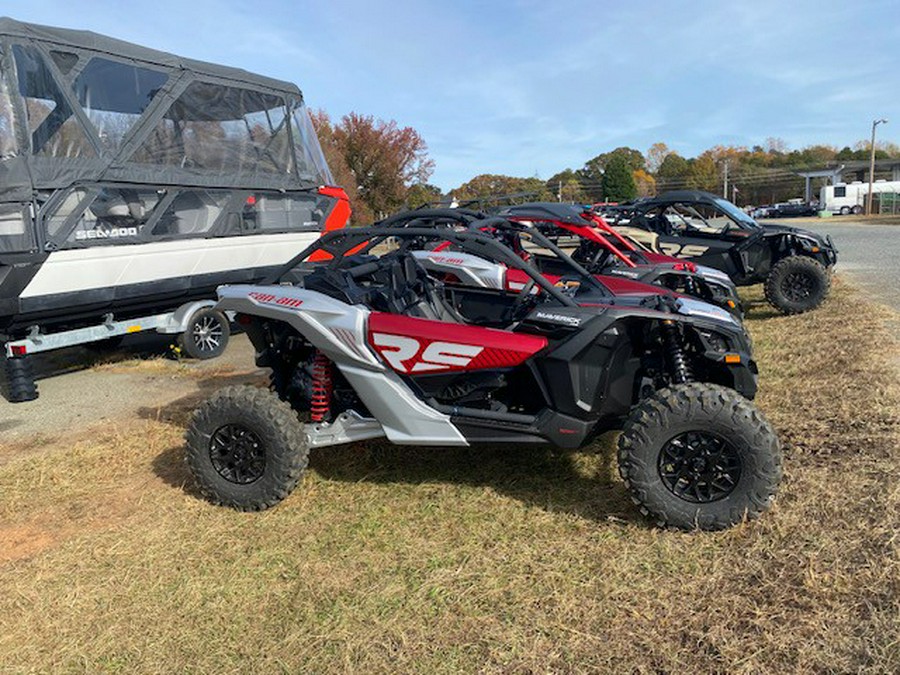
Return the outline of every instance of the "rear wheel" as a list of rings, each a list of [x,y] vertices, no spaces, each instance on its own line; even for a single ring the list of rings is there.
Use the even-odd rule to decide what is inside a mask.
[[[193,314],[185,331],[179,338],[180,346],[190,357],[201,360],[215,358],[223,353],[227,345],[230,334],[230,328],[228,320],[222,312],[209,308],[199,310]]]
[[[816,308],[823,302],[828,293],[831,281],[828,271],[821,263],[807,256],[794,255],[783,259],[773,266],[765,282],[765,295],[770,304],[786,314],[802,313]]]
[[[849,215],[851,212],[851,208],[847,206],[844,206],[840,208],[840,214],[843,215]]]
[[[860,205],[855,205],[852,209],[852,213],[855,215],[859,215],[863,213],[863,207]]]
[[[771,505],[781,479],[781,454],[777,437],[769,424],[752,404],[734,391],[718,385],[691,383],[667,388],[642,401],[633,411],[619,440],[618,451],[619,471],[636,503],[644,514],[661,523],[684,529],[722,529],[759,516]]]
[[[195,411],[186,433],[188,465],[201,491],[215,502],[245,511],[259,511],[273,506],[288,496],[300,480],[308,462],[308,448],[303,426],[294,410],[273,392],[248,386],[224,388]]]

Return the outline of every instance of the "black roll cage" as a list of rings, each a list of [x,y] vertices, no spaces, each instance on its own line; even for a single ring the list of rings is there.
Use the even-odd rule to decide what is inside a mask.
[[[578,303],[547,280],[540,271],[517,255],[508,247],[493,237],[476,230],[483,228],[501,229],[526,235],[541,246],[551,251],[573,269],[573,275],[581,276],[581,281],[599,290],[606,296],[610,292],[585,269],[540,233],[530,228],[499,218],[488,218],[471,222],[468,230],[458,231],[444,225],[429,227],[392,227],[374,226],[333,231],[323,236],[286,263],[262,283],[267,284],[279,284],[284,276],[299,264],[305,261],[315,252],[322,251],[333,257],[325,264],[332,269],[339,267],[352,250],[354,255],[367,253],[376,246],[392,238],[404,240],[411,242],[418,239],[441,239],[451,242],[467,253],[498,262],[525,272],[535,284],[563,306],[578,307]],[[520,293],[530,291],[528,284]]]

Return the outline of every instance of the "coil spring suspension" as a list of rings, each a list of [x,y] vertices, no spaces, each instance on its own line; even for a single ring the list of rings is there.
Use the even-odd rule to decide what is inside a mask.
[[[333,390],[332,372],[333,364],[331,360],[321,352],[317,350],[314,358],[312,372],[312,390],[310,410],[310,418],[312,422],[321,422],[326,421],[330,415],[330,406]]]
[[[697,290],[695,280],[692,276],[686,276],[684,280],[686,293],[690,295],[698,295]]]
[[[685,356],[679,336],[673,322],[669,320],[662,321],[663,334],[667,351],[672,369],[672,377],[675,384],[683,384],[692,381],[693,377],[689,364]]]

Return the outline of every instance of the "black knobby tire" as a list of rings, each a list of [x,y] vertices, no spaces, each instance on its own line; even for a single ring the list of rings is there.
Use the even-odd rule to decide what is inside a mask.
[[[713,530],[727,528],[747,519],[754,519],[770,507],[782,477],[780,446],[774,430],[752,403],[732,390],[718,385],[689,383],[661,390],[641,402],[632,412],[619,439],[618,448],[619,471],[634,501],[644,514],[663,524],[685,529]],[[687,457],[682,467],[672,465],[669,452],[685,438],[709,439],[721,449],[718,456],[711,457],[698,452],[696,457]],[[725,479],[718,472],[719,466],[731,478]],[[692,482],[696,492],[686,488]],[[681,478],[672,480],[675,473]]]
[[[5,366],[6,373],[7,397],[10,403],[18,403],[36,400],[39,396],[33,373],[30,356],[7,358]]]
[[[201,360],[215,358],[223,353],[227,345],[230,334],[230,325],[225,315],[220,311],[210,308],[203,308],[193,314],[185,331],[179,338],[180,346],[190,357]]]
[[[200,490],[214,502],[245,511],[264,510],[277,504],[288,496],[300,480],[308,462],[308,446],[303,426],[294,410],[273,392],[248,386],[236,386],[222,389],[195,411],[185,435],[187,444],[186,457],[188,465]]]
[[[823,302],[829,292],[831,281],[829,272],[822,264],[810,257],[801,255],[793,255],[783,259],[774,265],[766,279],[764,288],[766,298],[770,304],[785,314],[797,314],[815,309]]]

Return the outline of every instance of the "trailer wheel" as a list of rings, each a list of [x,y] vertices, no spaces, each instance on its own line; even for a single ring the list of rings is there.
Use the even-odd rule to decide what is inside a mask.
[[[852,212],[851,211],[850,207],[846,206],[842,206],[840,209],[840,214],[843,215],[848,215]]]
[[[222,354],[226,347],[230,336],[230,328],[228,320],[222,312],[209,308],[203,308],[193,314],[184,333],[179,338],[180,346],[190,357],[201,360],[214,358]]]
[[[859,215],[863,213],[863,207],[860,205],[855,205],[852,209],[852,213],[855,215]]]

